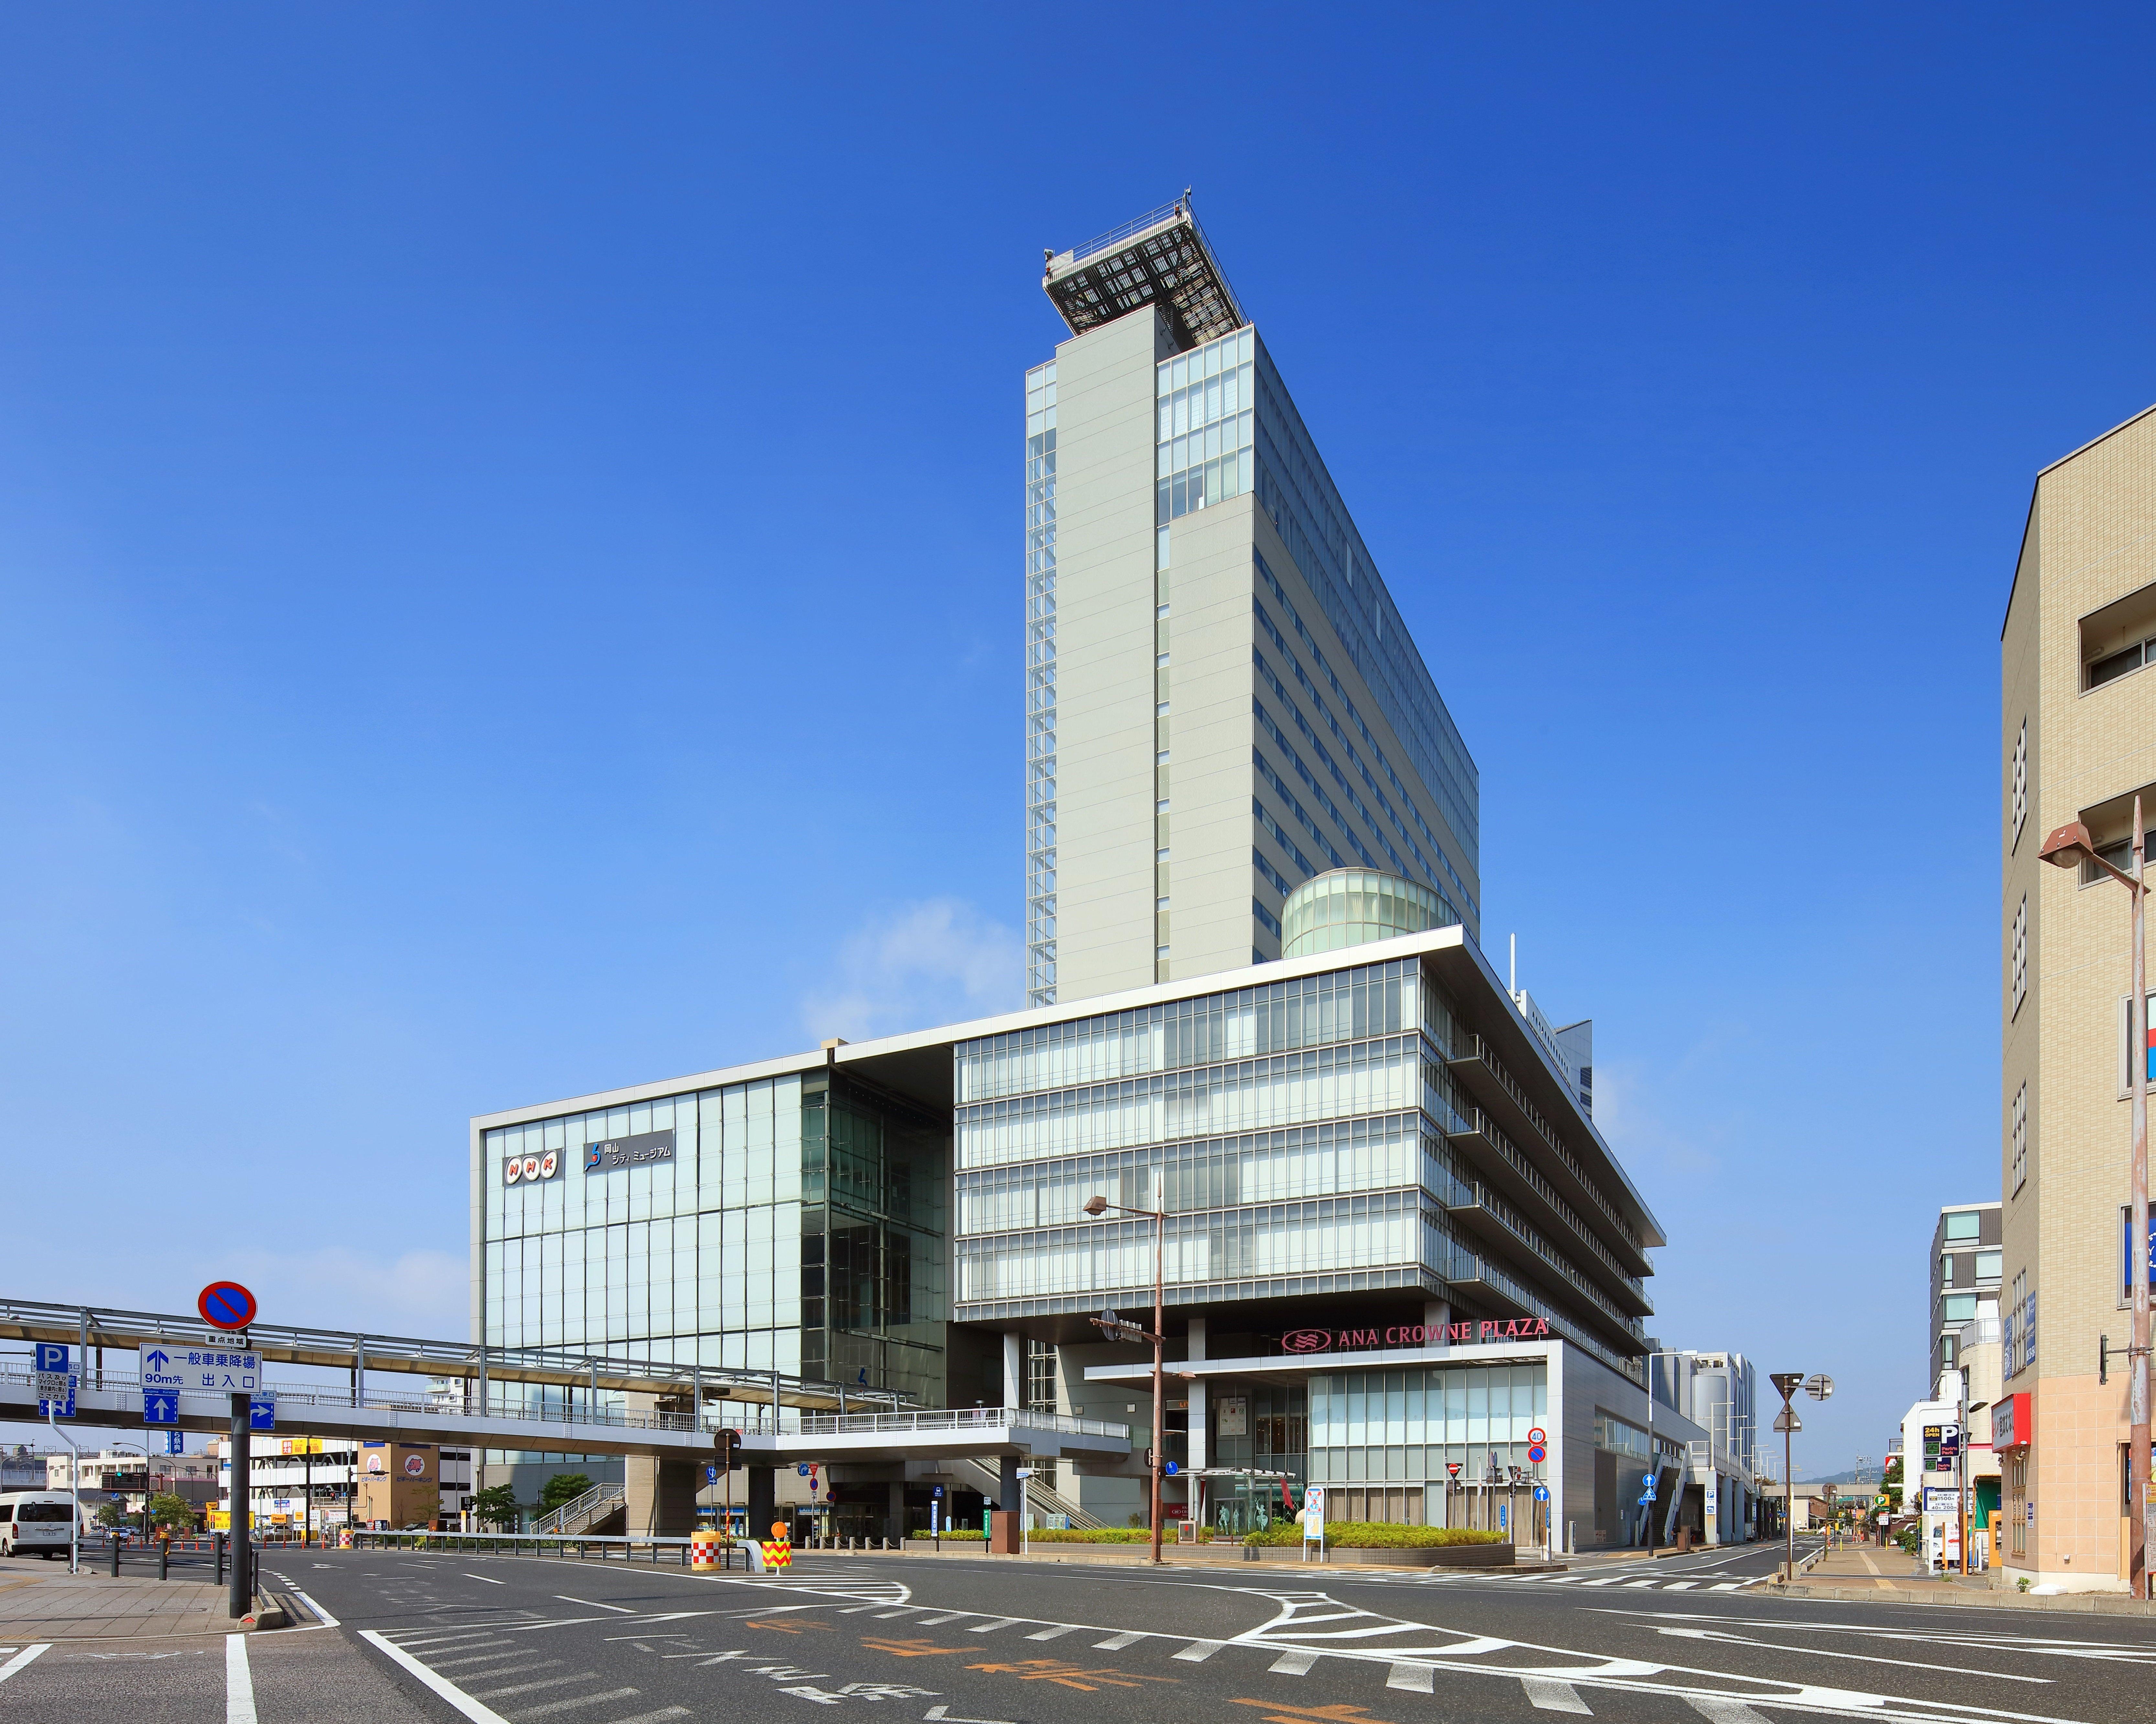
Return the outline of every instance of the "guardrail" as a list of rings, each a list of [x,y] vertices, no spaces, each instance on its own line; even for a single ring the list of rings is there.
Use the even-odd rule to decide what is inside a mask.
[[[669,1561],[687,1568],[694,1541],[688,1537],[584,1534],[357,1532],[352,1535],[354,1549],[495,1552],[505,1554],[566,1557],[572,1553],[580,1559],[607,1561],[609,1551],[619,1551],[624,1562],[634,1562],[641,1550],[649,1563],[663,1566]],[[746,1564],[746,1540],[721,1538],[718,1542],[723,1568],[735,1548],[743,1549]]]

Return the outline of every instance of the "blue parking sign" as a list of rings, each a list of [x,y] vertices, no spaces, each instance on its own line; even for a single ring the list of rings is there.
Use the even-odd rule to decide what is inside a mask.
[[[38,1342],[34,1347],[34,1370],[42,1373],[66,1373],[69,1368],[69,1347],[64,1344]]]

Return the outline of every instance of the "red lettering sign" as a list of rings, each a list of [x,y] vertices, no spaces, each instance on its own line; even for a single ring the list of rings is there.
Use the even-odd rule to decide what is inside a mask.
[[[1438,1326],[1414,1324],[1332,1329],[1306,1328],[1287,1331],[1281,1336],[1281,1352],[1292,1355],[1325,1352],[1476,1344],[1549,1338],[1551,1331],[1547,1318],[1535,1317],[1466,1321]]]

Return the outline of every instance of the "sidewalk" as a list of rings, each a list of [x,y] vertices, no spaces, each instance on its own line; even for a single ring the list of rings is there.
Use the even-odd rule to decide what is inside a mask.
[[[157,1580],[86,1573],[71,1576],[61,1568],[50,1573],[18,1574],[0,1569],[0,1640],[16,1644],[28,1641],[114,1637],[218,1635],[280,1624],[283,1614],[258,1595],[255,1612],[236,1622],[228,1617],[226,1589],[196,1582]]]
[[[1793,1585],[1771,1580],[1759,1587],[1758,1596],[1859,1602],[1979,1606],[2097,1614],[2156,1614],[2156,1602],[2138,1601],[2123,1593],[2084,1593],[2035,1596],[1994,1582],[1993,1573],[1966,1577],[1920,1572],[1916,1559],[1896,1547],[1852,1544],[1829,1552],[1807,1568]]]

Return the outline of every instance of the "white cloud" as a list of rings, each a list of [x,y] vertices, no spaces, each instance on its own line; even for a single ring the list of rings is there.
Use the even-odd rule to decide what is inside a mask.
[[[1024,999],[1024,947],[1017,930],[987,918],[963,900],[938,898],[905,906],[865,924],[845,939],[834,959],[827,984],[810,991],[803,1000],[803,1022],[812,1038],[859,1039],[1018,1008]]]

